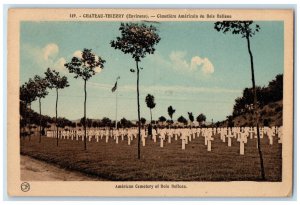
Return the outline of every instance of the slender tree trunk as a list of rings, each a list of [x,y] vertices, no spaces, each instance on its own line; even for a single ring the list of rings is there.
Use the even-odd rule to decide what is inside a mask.
[[[246,37],[247,41],[248,51],[250,56],[251,66],[252,83],[254,95],[254,107],[255,117],[257,133],[258,148],[260,160],[261,174],[262,181],[263,180],[265,180],[264,164],[263,159],[260,143],[259,123],[258,109],[257,104],[257,96],[256,92],[255,77],[254,72],[253,57],[250,46],[250,41],[249,36]]]
[[[29,127],[29,141],[31,141],[31,103],[29,103],[29,123],[28,121]]]
[[[56,115],[55,119],[56,125],[56,133],[57,145],[58,147],[58,129],[57,114],[58,100],[58,88],[56,88]]]
[[[152,109],[150,109],[150,115],[151,119],[150,123],[152,126]]]
[[[39,143],[41,143],[41,117],[42,119],[41,112],[41,98],[39,98],[39,112],[40,116],[39,125]]]
[[[152,136],[152,109],[150,107],[150,115],[151,119],[150,124],[151,134],[151,138]]]
[[[24,121],[24,130],[23,128],[24,132],[23,131],[24,135],[24,141],[26,137],[26,135],[27,131],[26,133],[27,121],[27,103],[26,101],[25,106]]]
[[[140,134],[141,130],[140,121],[140,109],[139,94],[139,72],[138,61],[136,61],[137,77],[137,97],[138,113],[138,159],[140,159]]]
[[[84,91],[85,95],[84,102],[84,150],[88,149],[87,148],[86,139],[86,100],[87,96],[86,87],[86,80],[84,80]]]

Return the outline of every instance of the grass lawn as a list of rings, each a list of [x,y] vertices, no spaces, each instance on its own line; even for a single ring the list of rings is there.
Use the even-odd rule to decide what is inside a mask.
[[[40,144],[37,136],[32,137],[30,142],[28,139],[21,139],[21,154],[30,156],[37,159],[50,163],[55,164],[63,168],[79,171],[83,173],[112,181],[238,181],[260,181],[260,164],[258,152],[256,146],[256,139],[249,140],[245,147],[245,156],[239,155],[239,142],[232,138],[232,147],[227,147],[227,140],[224,144],[220,139],[219,135],[215,135],[212,144],[212,152],[207,152],[203,137],[197,137],[187,144],[185,150],[181,150],[181,140],[175,141],[173,137],[171,145],[165,141],[163,149],[159,145],[159,140],[155,143],[150,140],[146,140],[146,146],[141,148],[141,159],[137,160],[137,139],[134,139],[129,147],[126,136],[123,142],[119,137],[119,144],[115,143],[111,137],[106,144],[104,138],[97,143],[94,139],[87,144],[87,151],[83,151],[83,141],[80,140],[76,141],[60,139],[58,148],[56,145],[56,139],[43,137]],[[274,139],[274,144],[269,146],[267,137],[265,136],[262,141],[262,148],[265,167],[266,181],[281,181],[282,169],[282,145],[278,143],[277,135]]]

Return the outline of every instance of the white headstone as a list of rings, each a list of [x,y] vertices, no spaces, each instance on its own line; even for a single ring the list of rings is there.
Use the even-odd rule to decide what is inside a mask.
[[[160,147],[163,147],[163,139],[164,138],[160,137]]]
[[[240,143],[240,155],[244,155],[244,144],[241,140]]]
[[[142,144],[143,148],[145,145],[145,141],[146,141],[144,136],[143,138],[142,136]]]
[[[207,145],[207,151],[209,151],[210,153],[211,149],[211,140],[208,140]]]
[[[207,151],[209,151],[210,153],[211,149],[211,141],[215,139],[212,137],[212,131],[209,131],[207,134]]]
[[[185,150],[185,145],[186,143],[185,142],[186,138],[182,138],[182,150]]]
[[[247,133],[240,133],[240,135],[238,139],[238,140],[240,143],[240,155],[244,155],[244,145],[246,141],[247,143]]]

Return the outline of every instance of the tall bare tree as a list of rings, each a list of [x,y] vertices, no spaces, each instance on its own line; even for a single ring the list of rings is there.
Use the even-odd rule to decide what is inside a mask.
[[[69,84],[66,76],[60,76],[60,74],[58,71],[52,70],[49,67],[45,73],[46,77],[45,79],[47,80],[49,88],[51,89],[55,89],[56,91],[56,114],[55,119],[56,129],[57,147],[58,145],[58,123],[57,116],[58,98],[58,90],[60,89],[64,89],[64,88],[69,86]]]
[[[253,24],[253,21],[223,21],[221,22],[216,22],[214,27],[217,31],[221,31],[224,33],[230,32],[235,35],[241,35],[241,37],[246,39],[247,44],[247,48],[249,55],[250,59],[251,71],[252,87],[254,95],[254,99],[253,100],[255,117],[257,133],[258,149],[260,159],[261,175],[262,180],[265,180],[265,175],[263,158],[261,148],[260,142],[259,123],[258,107],[255,81],[254,64],[253,55],[251,50],[250,39],[260,30],[260,26],[257,24]]]
[[[160,39],[159,35],[157,33],[157,29],[153,25],[148,26],[144,24],[132,23],[121,23],[119,30],[121,31],[121,37],[117,37],[116,40],[111,41],[110,43],[113,48],[121,50],[124,54],[130,54],[135,61],[136,65],[136,69],[130,69],[131,72],[137,72],[137,96],[138,118],[138,159],[140,159],[140,144],[141,139],[140,135],[141,131],[140,112],[139,89],[139,75],[141,67],[139,67],[139,62],[148,54],[153,54],[155,50],[154,46],[159,43]]]
[[[98,68],[103,69],[105,61],[101,57],[97,56],[93,53],[91,49],[83,49],[82,53],[81,58],[73,57],[70,62],[65,64],[65,67],[70,71],[68,72],[73,73],[75,74],[74,78],[78,78],[79,77],[83,79],[84,81],[84,92],[85,96],[84,101],[84,124],[83,122],[84,130],[84,150],[87,150],[86,143],[86,100],[87,98],[86,83],[92,76],[96,74],[96,70],[94,69]]]

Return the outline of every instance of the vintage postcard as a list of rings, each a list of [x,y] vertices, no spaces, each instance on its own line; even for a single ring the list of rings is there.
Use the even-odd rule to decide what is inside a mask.
[[[9,196],[101,196],[124,197],[288,197],[293,193],[293,62],[294,29],[293,10],[201,9],[18,9],[11,8],[8,13],[8,72],[7,180]]]

